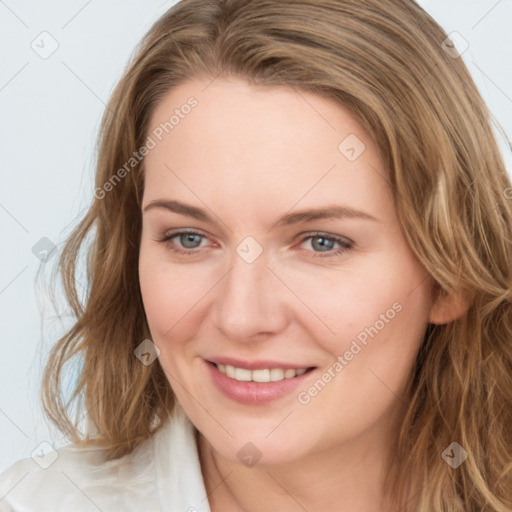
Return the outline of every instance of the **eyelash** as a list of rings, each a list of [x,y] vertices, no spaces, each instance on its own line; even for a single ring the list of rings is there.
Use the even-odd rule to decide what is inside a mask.
[[[302,238],[300,242],[301,244],[310,239],[319,238],[323,238],[324,240],[333,241],[339,244],[340,247],[324,253],[315,251],[310,251],[314,253],[314,257],[321,257],[321,258],[338,256],[344,253],[353,247],[353,243],[347,239],[321,232],[313,232]],[[192,231],[179,231],[168,235],[157,241],[165,244],[170,250],[178,254],[185,255],[191,255],[199,253],[198,248],[192,249],[186,249],[178,248],[171,240],[182,235],[190,234],[199,236],[203,238],[208,238],[200,232],[190,230]]]

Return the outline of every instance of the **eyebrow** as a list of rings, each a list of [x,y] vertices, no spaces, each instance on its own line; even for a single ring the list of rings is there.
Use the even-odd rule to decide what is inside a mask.
[[[285,226],[325,219],[336,219],[345,218],[371,220],[379,222],[377,218],[365,212],[345,206],[332,205],[326,207],[306,209],[285,214],[281,216],[274,226]],[[143,212],[156,208],[165,209],[172,212],[191,217],[206,223],[214,223],[213,219],[204,209],[174,200],[169,200],[157,199],[145,206]]]

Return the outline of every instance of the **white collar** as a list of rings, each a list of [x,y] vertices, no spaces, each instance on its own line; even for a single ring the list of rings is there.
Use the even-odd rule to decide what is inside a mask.
[[[210,509],[202,476],[195,436],[195,428],[180,405],[177,404],[170,420],[170,425],[164,425],[155,435],[153,444],[155,465],[158,481],[158,493],[164,510],[190,512],[210,512]]]
[[[129,453],[117,459],[107,461],[104,450],[95,446],[66,445],[38,460],[29,458],[19,460],[0,475],[0,511],[19,512],[80,512],[114,511],[137,512],[144,510],[155,512],[211,512],[203,481],[193,425],[178,404],[172,414],[156,432]]]

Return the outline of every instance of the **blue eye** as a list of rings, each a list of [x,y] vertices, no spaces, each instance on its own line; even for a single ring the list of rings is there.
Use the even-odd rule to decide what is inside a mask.
[[[201,241],[201,235],[195,233],[187,232],[188,233],[183,233],[176,235],[179,239],[180,243],[187,249],[191,249],[196,248],[200,245]]]
[[[311,240],[311,246],[313,249],[314,257],[330,257],[339,255],[352,248],[353,244],[347,239],[324,233],[315,233],[307,236],[302,239],[302,243]],[[334,248],[337,244],[338,248]],[[319,243],[315,243],[316,240]]]
[[[191,254],[195,252],[194,249],[198,248],[205,237],[198,232],[190,231],[182,231],[170,235],[165,237],[160,241],[165,243],[172,251],[181,254]],[[172,239],[178,239],[180,244],[182,248],[180,246],[176,246],[176,244]]]
[[[340,255],[353,247],[353,243],[349,240],[344,238],[319,232],[316,232],[301,239],[301,245],[307,241],[311,241],[312,250],[307,252],[312,252],[314,257],[332,257]],[[200,233],[195,231],[182,231],[170,234],[158,241],[166,244],[169,249],[177,254],[190,255],[198,254],[201,247],[201,243],[206,237]]]

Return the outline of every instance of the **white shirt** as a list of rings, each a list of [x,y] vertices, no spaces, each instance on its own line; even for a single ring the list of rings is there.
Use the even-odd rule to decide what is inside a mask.
[[[201,471],[193,425],[178,404],[175,413],[152,437],[146,440],[128,454],[116,460],[106,461],[103,449],[95,447],[84,448],[71,444],[57,450],[58,458],[44,470],[33,458],[19,460],[0,475],[0,512],[186,512],[210,512]],[[44,465],[51,461],[52,457],[43,457]]]

